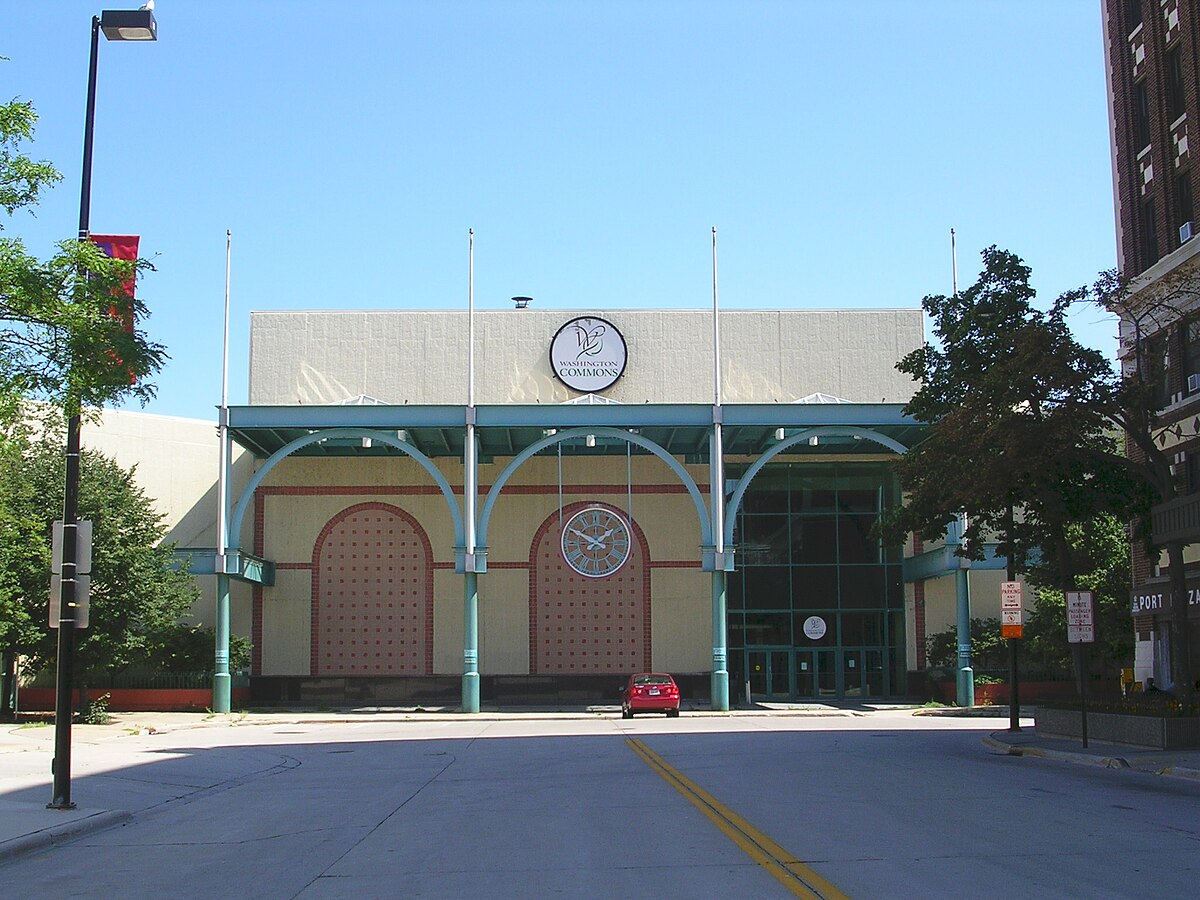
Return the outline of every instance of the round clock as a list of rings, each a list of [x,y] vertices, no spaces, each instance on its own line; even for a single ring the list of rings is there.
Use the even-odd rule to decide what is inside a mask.
[[[621,568],[629,558],[630,548],[630,534],[628,524],[618,513],[603,507],[588,507],[574,514],[564,525],[561,544],[564,559],[573,570],[586,577],[598,578],[612,574]]]

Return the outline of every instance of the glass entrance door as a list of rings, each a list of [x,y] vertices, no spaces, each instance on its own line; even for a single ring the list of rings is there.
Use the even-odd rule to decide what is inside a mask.
[[[842,649],[843,697],[850,698],[882,697],[884,693],[884,668],[882,651],[875,649]]]
[[[747,648],[748,675],[752,700],[787,700],[792,696],[790,657],[790,651],[785,649]]]
[[[838,697],[837,680],[836,651],[831,648],[821,650],[801,650],[795,652],[796,696],[800,698],[834,698]]]

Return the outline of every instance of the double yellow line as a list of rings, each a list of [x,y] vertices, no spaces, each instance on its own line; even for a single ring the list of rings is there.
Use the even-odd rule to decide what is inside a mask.
[[[714,798],[648,748],[640,739],[627,738],[626,743],[655,771],[694,805],[753,860],[764,868],[795,896],[817,900],[848,900],[847,896],[799,860],[792,854]]]

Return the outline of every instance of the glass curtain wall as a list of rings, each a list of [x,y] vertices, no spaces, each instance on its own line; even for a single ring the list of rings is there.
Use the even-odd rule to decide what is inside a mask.
[[[900,547],[886,547],[871,534],[881,512],[899,503],[900,495],[896,480],[885,463],[770,463],[752,482],[736,518],[735,541],[738,565],[728,579],[728,639],[732,693],[743,696],[748,681],[753,699],[860,698],[898,696],[906,691],[905,631]],[[739,478],[742,472],[730,466],[729,478]]]

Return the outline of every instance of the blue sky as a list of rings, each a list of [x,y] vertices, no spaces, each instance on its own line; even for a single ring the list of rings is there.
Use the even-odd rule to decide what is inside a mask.
[[[519,293],[548,309],[691,308],[711,306],[711,227],[717,227],[722,308],[917,307],[923,295],[951,291],[949,229],[957,231],[959,286],[975,280],[981,249],[995,243],[1025,258],[1044,302],[1116,264],[1100,0],[892,0],[757,2],[379,2],[160,1],[157,44],[101,43],[91,224],[96,233],[137,233],[157,269],[138,285],[153,314],[146,328],[172,355],[147,412],[213,419],[219,399],[226,228],[233,231],[230,402],[246,400],[249,311],[261,309],[467,308],[467,228],[476,232],[476,308],[507,308]],[[41,115],[33,154],[54,162],[65,176],[36,212],[5,222],[5,230],[42,255],[77,228],[90,17],[103,7],[71,0],[8,0],[0,45],[0,99],[32,99]],[[1115,325],[1091,308],[1073,319],[1080,338],[1113,354]]]

